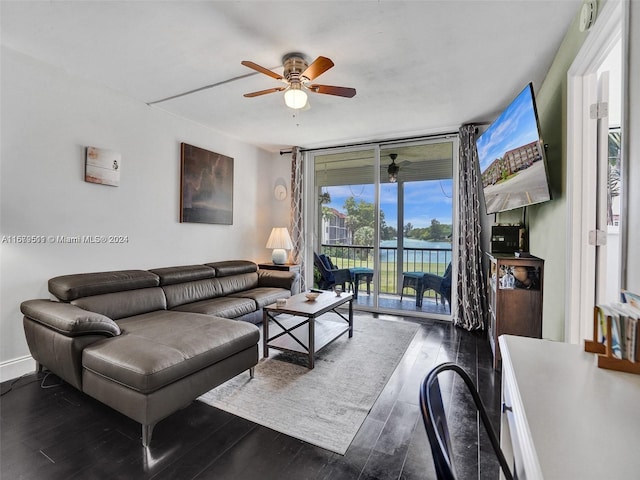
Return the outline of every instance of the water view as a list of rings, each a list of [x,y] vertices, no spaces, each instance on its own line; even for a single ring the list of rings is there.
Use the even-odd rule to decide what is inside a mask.
[[[449,242],[437,242],[413,239],[409,238],[403,238],[403,245],[404,250],[403,259],[405,264],[421,261],[428,264],[443,263],[448,264],[451,260],[451,252],[452,244]],[[385,262],[397,262],[398,257],[397,246],[397,240],[381,240],[380,261]]]

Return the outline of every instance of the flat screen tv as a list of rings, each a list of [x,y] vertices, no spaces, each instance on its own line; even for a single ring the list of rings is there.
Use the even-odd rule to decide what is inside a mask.
[[[476,141],[483,191],[487,214],[497,213],[551,200],[544,147],[541,136],[532,83],[529,83]]]

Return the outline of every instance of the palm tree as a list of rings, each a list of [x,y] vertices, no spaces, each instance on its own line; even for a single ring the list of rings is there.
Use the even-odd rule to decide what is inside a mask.
[[[621,135],[619,127],[609,131],[608,142],[608,170],[607,193],[607,225],[614,225],[613,203],[613,199],[620,195],[620,162],[621,140]]]

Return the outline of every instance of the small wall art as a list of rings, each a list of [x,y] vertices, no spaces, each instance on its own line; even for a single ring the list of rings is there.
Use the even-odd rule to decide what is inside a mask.
[[[121,163],[121,153],[90,146],[86,148],[85,169],[85,181],[88,182],[113,186],[119,186],[120,181]]]
[[[184,143],[181,143],[181,193],[180,222],[220,224],[229,225],[233,224],[233,158]]]

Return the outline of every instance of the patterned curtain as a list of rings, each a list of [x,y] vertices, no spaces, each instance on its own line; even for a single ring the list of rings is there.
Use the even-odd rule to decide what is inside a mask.
[[[301,265],[301,282],[300,287],[302,292],[306,290],[305,281],[304,236],[303,172],[303,155],[300,154],[299,147],[292,148],[291,171],[291,209],[290,230],[293,246],[291,254],[294,263]]]
[[[470,331],[484,329],[486,314],[486,299],[482,265],[482,253],[480,243],[480,214],[478,162],[475,143],[476,127],[472,125],[463,125],[459,131],[460,142],[459,153],[459,186],[460,190],[458,264],[457,298],[455,320],[455,325]]]

